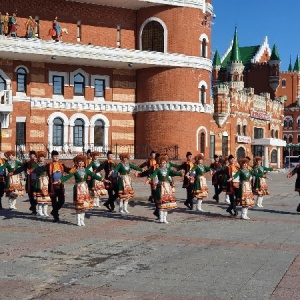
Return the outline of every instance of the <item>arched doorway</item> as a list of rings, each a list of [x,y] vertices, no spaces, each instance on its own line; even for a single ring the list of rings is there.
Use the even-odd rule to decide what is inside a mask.
[[[245,149],[243,147],[239,147],[237,150],[237,154],[236,157],[237,155],[237,160],[241,160],[240,159],[245,157]]]

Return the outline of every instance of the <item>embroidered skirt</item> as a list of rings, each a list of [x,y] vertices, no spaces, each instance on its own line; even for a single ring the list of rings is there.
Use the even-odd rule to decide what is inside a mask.
[[[74,198],[73,202],[74,204],[75,210],[80,212],[81,211],[92,208],[93,206],[93,200],[90,195],[87,183],[85,182],[79,182],[81,183],[76,183],[74,187]]]

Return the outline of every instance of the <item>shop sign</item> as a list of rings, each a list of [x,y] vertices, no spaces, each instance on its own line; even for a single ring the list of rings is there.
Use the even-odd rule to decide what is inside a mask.
[[[251,117],[257,119],[268,120],[268,121],[270,120],[270,116],[269,114],[265,112],[255,111],[251,111],[250,114]]]
[[[251,143],[251,138],[248,136],[237,136],[237,142],[240,143]]]

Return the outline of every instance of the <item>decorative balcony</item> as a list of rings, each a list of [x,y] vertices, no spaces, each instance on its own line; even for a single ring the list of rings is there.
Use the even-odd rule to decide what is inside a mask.
[[[0,55],[1,59],[30,61],[61,64],[68,64],[72,65],[102,67],[124,69],[141,69],[153,67],[181,67],[207,70],[211,72],[212,68],[212,61],[206,58],[179,54],[143,51],[132,49],[112,48],[90,45],[74,44],[61,42],[47,41],[36,39],[10,38],[4,36],[0,36]]]
[[[109,6],[118,7],[137,10],[138,9],[149,7],[157,5],[166,5],[177,6],[192,7],[204,10],[206,6],[212,7],[210,3],[206,3],[205,4],[206,0],[113,0],[115,1],[107,0],[68,0],[70,1],[86,3],[90,3],[98,5],[102,5]]]
[[[9,113],[13,111],[12,98],[12,90],[4,90],[0,91],[0,111],[3,113]]]

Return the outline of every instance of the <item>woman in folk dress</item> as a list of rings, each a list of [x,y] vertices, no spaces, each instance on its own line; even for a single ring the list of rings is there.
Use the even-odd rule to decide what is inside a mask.
[[[257,201],[256,205],[261,208],[262,208],[263,196],[266,195],[270,195],[267,183],[266,182],[266,173],[269,171],[273,171],[273,168],[269,168],[262,166],[262,158],[260,157],[255,157],[254,159],[254,163],[253,170],[255,174],[255,179],[253,189],[253,193],[258,196],[257,197]]]
[[[100,207],[100,197],[104,195],[107,195],[107,191],[105,188],[104,182],[102,181],[98,181],[97,179],[91,178],[88,183],[89,183],[89,187],[90,193],[93,198],[94,202],[94,207]],[[96,151],[92,152],[91,151],[91,156],[92,160],[88,166],[87,169],[102,177],[100,173],[101,172],[96,172],[97,168],[99,168],[101,164],[100,160],[99,162],[99,157],[100,153]]]
[[[155,199],[157,206],[159,210],[159,222],[162,223],[168,224],[167,215],[169,210],[177,208],[176,199],[174,195],[175,192],[173,184],[172,177],[177,176],[184,176],[184,171],[179,172],[167,167],[168,157],[164,155],[158,157],[159,168],[155,169],[153,173],[149,177],[146,183],[148,183],[157,176],[157,181],[158,179],[155,195]]]
[[[119,207],[119,211],[122,215],[125,211],[125,213],[129,213],[128,208],[128,203],[129,199],[133,198],[135,194],[134,195],[134,191],[132,187],[132,181],[130,175],[131,168],[132,169],[141,172],[143,169],[129,163],[129,159],[130,157],[128,153],[123,153],[119,155],[121,162],[116,166],[111,174],[112,176],[116,176],[113,174],[119,173],[118,182],[117,181],[118,187],[118,194],[120,201]]]
[[[75,165],[72,169],[68,175],[64,176],[58,181],[53,183],[56,184],[63,183],[70,179],[74,176],[75,180],[75,184],[73,190],[73,201],[76,212],[76,221],[78,226],[85,226],[84,220],[85,218],[85,211],[93,207],[93,200],[90,195],[88,187],[87,182],[88,177],[99,180],[99,181],[103,181],[102,177],[95,174],[86,168],[85,169],[86,161],[86,157],[77,155],[73,160]]]
[[[20,174],[14,175],[11,173],[23,165],[20,161],[16,160],[15,153],[14,151],[8,151],[4,153],[4,155],[7,160],[5,164],[4,164],[0,167],[0,171],[2,171],[6,169],[9,173],[9,176],[6,177],[6,189],[5,187],[6,196],[8,199],[9,208],[12,209],[17,209],[16,206],[16,200],[18,197],[22,197],[24,194],[24,189],[21,183]]]
[[[49,216],[48,211],[48,205],[51,204],[51,199],[49,195],[48,189],[49,183],[49,178],[46,171],[43,172],[39,174],[35,184],[34,192],[33,194],[37,202],[37,215],[41,216],[45,216],[47,217]],[[45,166],[46,164],[45,160],[46,156],[46,152],[40,150],[37,154],[38,164],[37,162],[37,167]]]
[[[238,194],[238,200],[237,198],[238,205],[242,205],[242,211],[241,218],[245,220],[249,220],[250,219],[247,215],[248,211],[248,208],[255,205],[254,196],[252,191],[252,187],[251,182],[252,178],[255,174],[254,172],[248,169],[248,164],[249,160],[247,158],[243,158],[239,161],[240,169],[227,181],[231,181],[239,176],[240,180],[240,184]]]
[[[201,154],[197,155],[194,159],[195,161],[195,165],[192,169],[188,175],[191,181],[194,177],[194,197],[196,197],[198,201],[196,208],[197,211],[203,211],[202,207],[202,203],[203,199],[208,197],[208,188],[207,184],[206,179],[203,175],[205,173],[210,171],[212,173],[213,170],[209,167],[203,165],[204,156]]]

